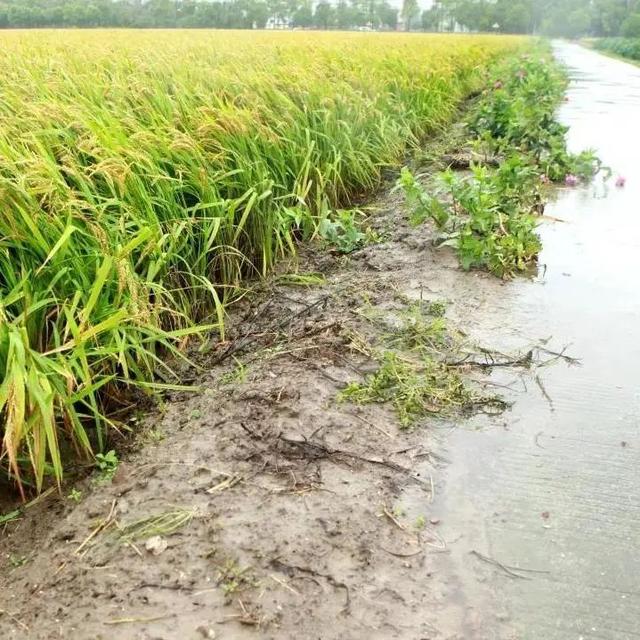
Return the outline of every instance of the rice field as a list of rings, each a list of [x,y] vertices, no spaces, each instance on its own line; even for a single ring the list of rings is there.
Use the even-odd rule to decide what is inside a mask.
[[[103,448],[109,430],[122,428],[116,418],[132,386],[152,389],[179,382],[165,363],[180,355],[189,336],[208,330],[224,334],[225,307],[248,277],[266,275],[273,262],[313,235],[321,221],[376,188],[384,168],[398,164],[406,150],[451,120],[461,99],[482,85],[485,70],[495,60],[523,46],[525,41],[514,37],[188,31],[14,31],[1,33],[0,84],[0,399],[3,470],[22,491],[62,477],[65,460],[90,456]]]

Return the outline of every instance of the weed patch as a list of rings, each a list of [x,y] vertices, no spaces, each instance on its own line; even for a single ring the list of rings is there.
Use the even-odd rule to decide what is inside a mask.
[[[546,55],[529,55],[503,63],[471,114],[467,126],[476,153],[468,174],[459,174],[450,169],[440,174],[430,193],[406,167],[402,171],[396,186],[405,193],[411,223],[417,225],[431,218],[442,233],[440,244],[455,246],[463,269],[484,268],[501,277],[509,277],[526,270],[536,262],[541,245],[536,229],[539,215],[544,211],[544,186],[551,182],[564,182],[569,185],[589,180],[603,167],[591,150],[576,154],[567,152],[565,138],[568,129],[555,120],[555,112],[566,87],[566,74]],[[499,158],[497,169],[483,162],[483,158]]]
[[[382,333],[382,344],[380,348],[371,347],[358,335],[352,336],[352,348],[376,360],[379,366],[374,373],[366,376],[364,381],[350,383],[339,393],[339,400],[353,402],[357,404],[376,403],[388,403],[394,408],[402,427],[409,427],[428,416],[446,416],[490,403],[500,403],[498,398],[481,394],[462,377],[459,367],[449,365],[462,350],[463,335],[450,328],[444,316],[445,305],[438,301],[427,303],[421,301],[409,304],[397,312],[397,320]],[[380,320],[369,310],[369,320],[373,322]]]
[[[448,369],[445,365],[426,356],[417,363],[404,359],[393,351],[384,351],[381,356],[379,369],[362,383],[351,383],[340,394],[341,399],[359,404],[368,403],[389,403],[394,407],[401,425],[407,427],[429,414],[441,414],[463,408],[476,399],[473,393],[465,384],[457,372]]]

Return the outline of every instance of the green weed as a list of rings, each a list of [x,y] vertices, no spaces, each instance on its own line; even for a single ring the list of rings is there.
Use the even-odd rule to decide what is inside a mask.
[[[318,232],[320,236],[339,253],[348,254],[362,247],[367,241],[367,233],[361,230],[358,219],[363,214],[358,210],[340,210],[333,216],[323,218],[320,223]]]
[[[81,501],[83,496],[82,491],[79,490],[73,487],[67,497],[68,499],[77,504]]]
[[[24,565],[29,561],[29,557],[25,555],[20,556],[12,554],[9,557],[9,562],[12,568],[18,568]]]
[[[547,57],[530,55],[510,60],[499,68],[492,87],[485,92],[469,118],[468,130],[475,137],[473,144],[487,155],[502,158],[497,169],[482,165],[472,165],[470,174],[459,174],[449,169],[442,173],[431,194],[407,168],[403,169],[396,185],[405,192],[410,221],[415,225],[431,218],[443,233],[442,244],[456,247],[462,268],[484,268],[501,277],[508,277],[527,269],[536,262],[541,246],[536,230],[538,216],[543,210],[543,191],[545,182],[566,180],[568,184],[591,179],[601,168],[599,161],[591,151],[573,155],[567,151],[565,137],[567,128],[555,121],[555,111],[566,89],[566,74]]]
[[[247,377],[247,369],[243,362],[234,356],[232,356],[236,366],[230,371],[224,374],[220,378],[220,384],[239,384],[245,382]]]
[[[118,456],[114,450],[110,450],[104,454],[100,453],[96,454],[96,458],[95,465],[99,471],[98,478],[98,482],[108,482],[112,479],[116,472],[119,464]]]
[[[419,180],[407,167],[403,167],[395,187],[403,190],[409,211],[409,220],[412,225],[417,226],[429,219],[433,220],[439,229],[444,228],[449,220],[449,214],[446,207],[440,202],[438,198],[431,195],[424,189]]]
[[[225,562],[219,569],[217,580],[217,584],[221,587],[226,597],[246,589],[258,586],[258,583],[253,574],[251,567],[241,568],[239,564],[230,559]]]

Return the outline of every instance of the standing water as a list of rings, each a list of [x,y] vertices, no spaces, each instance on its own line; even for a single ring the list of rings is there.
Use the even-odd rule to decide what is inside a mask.
[[[562,189],[546,213],[564,221],[542,226],[543,251],[537,280],[511,282],[484,304],[481,317],[468,320],[491,345],[506,334],[517,345],[546,343],[553,350],[568,344],[567,354],[580,358],[580,365],[569,366],[564,360],[537,370],[513,396],[514,407],[488,428],[459,428],[449,438],[451,465],[446,472],[445,489],[434,505],[450,552],[441,556],[442,574],[455,576],[443,588],[450,605],[440,619],[449,638],[517,638],[521,640],[620,640],[640,637],[640,268],[640,68],[571,44],[557,44],[556,55],[570,70],[572,81],[559,119],[571,127],[567,138],[572,151],[593,148],[614,173],[614,179],[575,189]],[[509,384],[517,376],[502,371],[500,381]],[[624,188],[614,186],[617,174],[627,178]]]

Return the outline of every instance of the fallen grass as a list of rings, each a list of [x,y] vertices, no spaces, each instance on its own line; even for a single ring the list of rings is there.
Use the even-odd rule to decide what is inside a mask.
[[[131,543],[136,541],[145,540],[154,536],[166,536],[171,535],[191,522],[197,512],[193,509],[176,508],[156,515],[148,516],[126,524],[118,526],[116,537],[120,542],[127,543]]]
[[[375,403],[389,403],[394,409],[402,427],[407,428],[428,416],[446,416],[470,410],[486,404],[502,404],[497,397],[483,395],[461,375],[461,369],[449,364],[453,356],[464,352],[465,345],[463,335],[451,327],[444,317],[445,305],[440,301],[406,303],[401,309],[391,313],[369,308],[362,315],[381,328],[381,346],[372,346],[358,334],[351,335],[351,345],[353,349],[378,362],[378,369],[361,381],[349,383],[339,394],[339,400],[358,404]]]
[[[358,382],[350,383],[340,394],[341,399],[359,404],[370,403],[390,403],[394,408],[402,427],[408,427],[419,419],[429,414],[441,415],[469,405],[479,398],[465,383],[459,374],[445,365],[427,356],[418,361],[404,359],[394,351],[384,351],[381,355],[380,366],[375,373],[367,377],[363,383]]]
[[[179,358],[192,335],[212,330],[224,333],[224,308],[245,276],[265,273],[279,256],[294,250],[299,239],[313,237],[324,222],[335,220],[338,209],[349,207],[380,183],[384,168],[397,163],[408,146],[450,121],[461,99],[482,86],[486,66],[523,45],[523,39],[482,36],[435,36],[383,34],[318,34],[90,31],[3,32],[0,66],[0,199],[0,415],[4,469],[24,494],[23,485],[39,491],[47,478],[62,479],[65,457],[89,457],[107,447],[109,430],[122,427],[112,415],[126,404],[131,388],[170,388],[180,380],[167,365],[167,354]],[[333,227],[346,250],[361,240]]]
[[[190,523],[197,514],[197,510],[193,508],[189,509],[177,507],[124,524],[119,523],[116,518],[116,500],[113,500],[109,512],[106,517],[99,521],[90,533],[75,550],[76,555],[83,557],[88,553],[111,543],[116,542],[130,546],[139,553],[135,543],[157,537],[169,536]]]

